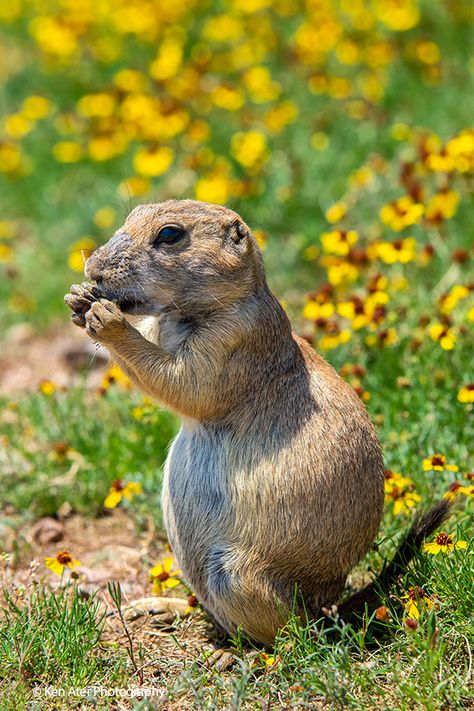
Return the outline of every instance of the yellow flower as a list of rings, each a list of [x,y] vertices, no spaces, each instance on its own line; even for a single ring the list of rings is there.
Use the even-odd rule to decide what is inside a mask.
[[[57,388],[56,386],[52,381],[48,380],[42,380],[39,384],[39,391],[48,396],[51,396],[55,392]]]
[[[121,198],[128,199],[134,197],[141,196],[147,193],[150,189],[151,184],[149,179],[141,176],[131,176],[119,184],[118,191]]]
[[[468,288],[462,285],[454,285],[449,292],[442,295],[439,300],[439,310],[441,313],[449,315],[455,308],[460,300],[467,298],[471,294]]]
[[[96,94],[86,94],[77,102],[77,108],[79,112],[88,117],[95,117],[106,118],[112,115],[116,106],[116,100],[112,95],[104,93],[98,93]]]
[[[94,224],[98,227],[102,229],[106,229],[112,226],[116,218],[116,213],[114,209],[110,207],[103,207],[96,211],[93,217]]]
[[[246,132],[240,132],[234,135],[231,142],[231,150],[234,157],[248,172],[253,173],[257,172],[260,167],[268,157],[268,150],[266,138],[263,133],[254,130]]]
[[[466,541],[458,540],[460,541],[455,541],[452,535],[442,531],[437,534],[432,542],[424,543],[423,550],[432,555],[436,555],[441,552],[445,554],[449,553],[454,550],[461,549],[465,549],[467,545]]]
[[[72,141],[62,141],[55,144],[52,151],[53,156],[56,161],[62,163],[73,163],[79,161],[83,155],[83,151],[82,147],[78,142]]]
[[[155,566],[150,570],[153,586],[153,594],[157,595],[162,594],[168,589],[170,589],[180,584],[179,576],[181,575],[181,570],[170,572],[174,562],[173,557],[166,557],[163,561]]]
[[[265,652],[261,652],[259,656],[260,659],[266,667],[272,667],[276,664],[277,660],[276,657]]]
[[[441,58],[441,54],[438,45],[431,41],[423,41],[416,45],[416,53],[421,62],[425,64],[430,65],[437,64]]]
[[[333,286],[338,286],[355,281],[359,275],[359,271],[356,266],[345,261],[340,260],[327,265],[327,278],[329,283]]]
[[[303,312],[303,317],[310,320],[316,320],[320,318],[326,319],[331,317],[334,313],[334,306],[331,302],[319,303],[316,301],[311,300],[306,303]]]
[[[344,329],[339,332],[332,334],[332,333],[324,335],[319,341],[318,344],[321,350],[327,351],[328,350],[332,350],[344,344],[348,343],[352,336],[351,332],[347,329]]]
[[[451,218],[456,212],[460,200],[460,196],[458,192],[451,190],[446,190],[446,191],[435,194],[427,204],[425,214],[426,219],[432,222],[439,222],[445,219]]]
[[[423,459],[423,471],[442,471],[446,470],[455,472],[459,471],[459,466],[451,464],[446,464],[446,460],[445,456],[437,453],[428,458]]]
[[[397,343],[398,339],[397,333],[394,328],[388,328],[388,329],[380,331],[376,334],[370,334],[366,337],[365,342],[370,346],[374,346],[387,347]]]
[[[29,26],[29,30],[39,46],[46,53],[59,58],[69,59],[77,51],[77,39],[73,29],[60,18],[45,15],[34,18]]]
[[[392,203],[384,206],[380,211],[380,217],[382,222],[396,231],[401,231],[406,227],[420,222],[424,212],[424,206],[420,203],[415,203],[413,199],[408,195],[406,195]]]
[[[381,242],[377,244],[376,249],[378,255],[385,264],[404,263],[412,262],[416,257],[416,240],[412,238],[406,238],[389,242]]]
[[[140,149],[135,155],[133,161],[134,169],[138,174],[149,177],[154,177],[164,174],[170,167],[174,158],[174,151],[168,147]]]
[[[81,566],[80,561],[73,559],[72,554],[67,550],[62,550],[57,553],[55,557],[49,557],[45,558],[45,564],[47,568],[48,568],[58,575],[62,575],[63,572],[66,567],[70,569],[70,570],[74,570],[76,566]]]
[[[68,260],[69,268],[77,272],[83,272],[85,263],[96,247],[96,242],[90,237],[83,237],[72,245],[71,244]]]
[[[157,56],[150,66],[149,71],[152,77],[160,81],[171,78],[176,76],[182,61],[183,53],[182,39],[175,36],[164,39],[159,48]]]
[[[141,484],[137,482],[125,482],[122,480],[115,480],[111,486],[108,494],[103,504],[105,508],[112,509],[116,507],[120,503],[123,498],[130,500],[136,495],[142,494],[143,490]]]
[[[131,382],[129,378],[125,374],[119,366],[114,364],[109,367],[102,379],[99,390],[101,394],[105,394],[105,392],[109,389],[110,385],[115,384],[119,385],[125,389],[131,389]]]
[[[456,335],[449,327],[444,325],[440,323],[433,323],[429,328],[429,334],[433,341],[438,341],[441,347],[445,350],[451,350],[454,348],[456,341]]]
[[[447,491],[443,494],[443,498],[444,498],[450,501],[454,501],[458,495],[463,493],[463,487],[460,481],[453,481],[450,485]]]
[[[34,127],[34,123],[21,113],[17,112],[6,116],[4,120],[4,130],[7,135],[13,138],[18,138],[20,139],[31,131]]]
[[[421,611],[428,611],[432,609],[434,604],[432,599],[428,595],[422,588],[417,586],[409,589],[408,593],[401,597],[407,601],[404,606],[407,616],[413,619],[419,619]]]
[[[243,83],[252,101],[256,103],[265,103],[273,100],[277,98],[281,92],[281,86],[277,82],[273,81],[270,72],[267,67],[261,66],[256,66],[247,70],[243,76]]]
[[[386,493],[390,492],[394,487],[400,488],[409,486],[413,484],[412,479],[404,476],[400,473],[389,470],[385,470],[384,475],[384,489]]]
[[[57,461],[61,462],[65,460],[76,453],[69,445],[67,442],[59,441],[52,444],[51,449],[48,455],[48,459],[51,461]]]
[[[339,222],[347,213],[348,207],[345,203],[341,202],[337,202],[330,206],[327,210],[325,214],[326,220],[332,224]]]
[[[214,89],[211,95],[212,100],[215,105],[229,111],[236,111],[242,108],[245,102],[245,97],[242,91],[236,88],[222,85]]]
[[[23,169],[22,155],[19,146],[14,143],[0,142],[0,172],[9,173],[20,173]]]
[[[467,385],[462,387],[459,391],[457,397],[458,401],[462,403],[474,403],[474,382]]]
[[[198,180],[195,187],[195,196],[197,200],[218,204],[224,204],[227,202],[231,192],[232,182],[229,177],[225,172],[219,170],[209,173]]]
[[[0,243],[0,263],[6,264],[12,261],[15,254],[13,248],[9,245]]]
[[[413,489],[413,483],[411,479],[395,472],[386,471],[384,483],[385,499],[385,503],[393,503],[393,515],[408,514],[413,507],[422,499]]]
[[[330,141],[328,136],[323,132],[319,131],[312,134],[310,142],[312,147],[316,150],[323,151],[327,149],[329,145]]]
[[[326,232],[321,235],[321,241],[324,252],[341,256],[347,256],[351,248],[357,243],[359,236],[355,230],[345,231],[335,230],[330,232]]]
[[[146,76],[136,70],[128,69],[122,69],[115,74],[113,78],[114,85],[125,92],[138,92],[144,90],[146,83]]]
[[[36,121],[45,117],[51,112],[52,104],[49,100],[42,96],[36,95],[31,95],[24,100],[22,106],[22,111],[25,116],[32,121]]]
[[[269,110],[265,116],[264,119],[265,124],[270,131],[277,133],[281,132],[287,124],[291,123],[296,119],[298,112],[296,105],[292,101],[287,100]]]

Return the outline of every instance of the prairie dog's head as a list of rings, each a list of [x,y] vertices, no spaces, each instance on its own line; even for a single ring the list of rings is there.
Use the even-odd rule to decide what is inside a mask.
[[[106,298],[116,302],[124,312],[142,315],[157,315],[169,310],[176,310],[186,315],[205,313],[233,303],[259,290],[265,282],[260,250],[250,230],[236,213],[221,206],[190,200],[170,200],[162,203],[140,205],[131,212],[124,224],[106,244],[95,251],[86,262],[85,271],[87,278],[95,281]]]

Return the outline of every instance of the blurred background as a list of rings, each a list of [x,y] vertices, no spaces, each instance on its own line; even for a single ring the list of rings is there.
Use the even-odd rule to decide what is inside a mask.
[[[458,457],[467,453],[465,440],[456,433],[471,410],[474,303],[472,181],[474,161],[473,10],[470,0],[219,0],[48,0],[11,0],[0,5],[0,299],[1,321],[0,389],[6,397],[31,391],[62,400],[56,389],[78,387],[89,381],[103,394],[122,381],[116,371],[103,379],[104,361],[82,333],[71,327],[62,296],[73,282],[81,281],[84,258],[114,233],[132,207],[142,201],[189,197],[232,206],[250,224],[263,248],[270,284],[289,312],[297,330],[333,363],[357,390],[384,431],[387,451],[405,468],[407,458],[441,448],[429,435],[435,421]],[[75,438],[59,426],[66,415],[58,404],[58,429],[48,440],[69,442]],[[86,400],[75,393],[67,417],[80,420]],[[167,443],[175,426],[168,417],[162,440]],[[401,436],[413,437],[411,448],[399,449]],[[51,413],[46,405],[34,416],[49,421]],[[143,407],[133,394],[130,407]],[[151,417],[148,404],[140,417]],[[106,417],[116,417],[115,404]]]
[[[466,196],[473,154],[473,135],[467,132],[473,113],[472,5],[469,1],[375,0],[267,0],[229,1],[177,0],[171,3],[154,0],[13,0],[0,6],[1,127],[0,142],[0,260],[2,272],[0,296],[6,326],[24,319],[42,327],[66,316],[61,297],[82,267],[81,252],[103,242],[119,227],[132,204],[172,197],[189,197],[225,204],[240,212],[266,246],[268,270],[274,289],[296,309],[303,308],[306,293],[326,281],[336,287],[362,285],[367,263],[374,271],[388,264],[418,261],[425,247],[434,248],[445,269],[454,249],[470,249],[472,241]],[[403,259],[370,251],[381,240],[392,241],[407,235],[418,242]],[[408,195],[399,223],[380,212],[384,205]],[[322,232],[357,231],[342,245],[321,243]]]

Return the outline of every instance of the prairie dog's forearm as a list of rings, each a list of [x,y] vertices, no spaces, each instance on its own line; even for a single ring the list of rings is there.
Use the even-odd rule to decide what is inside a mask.
[[[135,329],[130,327],[125,337],[114,343],[106,343],[113,357],[133,381],[150,396],[180,413],[189,417],[211,416],[216,406],[215,401],[217,370],[210,358],[191,349],[174,356],[146,339]]]

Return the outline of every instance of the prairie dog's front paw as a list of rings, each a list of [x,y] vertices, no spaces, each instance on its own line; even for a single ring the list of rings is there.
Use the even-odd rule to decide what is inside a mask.
[[[97,302],[101,297],[100,291],[90,283],[84,282],[81,284],[75,284],[71,286],[69,293],[65,295],[64,300],[67,305],[73,312],[71,319],[75,324],[83,328],[87,325],[85,316],[91,307],[93,303]]]
[[[95,340],[105,343],[113,341],[117,339],[129,325],[121,311],[114,303],[105,299],[93,302],[85,314],[85,329],[88,335]]]

